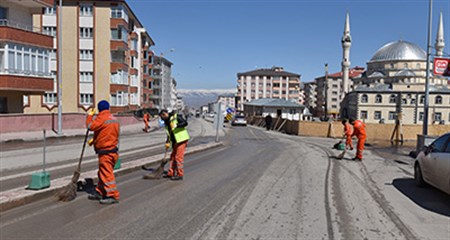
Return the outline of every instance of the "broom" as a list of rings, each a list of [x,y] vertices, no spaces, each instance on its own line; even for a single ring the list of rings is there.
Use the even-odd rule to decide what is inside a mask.
[[[79,179],[81,170],[81,164],[83,157],[87,140],[89,133],[89,129],[87,129],[86,132],[82,149],[80,158],[78,164],[78,165],[73,175],[71,182],[61,190],[59,192],[56,198],[60,201],[66,202],[71,201],[75,199],[77,195],[77,183]]]
[[[154,171],[151,173],[147,174],[143,176],[143,179],[159,179],[161,178],[164,171],[164,167],[167,163],[168,162],[166,158],[167,157],[168,149],[167,147],[164,154],[164,155],[159,167],[155,170],[148,168],[147,168],[144,166],[142,166],[142,169],[150,171]]]

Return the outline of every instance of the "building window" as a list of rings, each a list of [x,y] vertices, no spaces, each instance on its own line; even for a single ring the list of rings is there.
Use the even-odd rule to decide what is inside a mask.
[[[396,118],[396,112],[390,111],[389,110],[389,114],[388,119],[391,120],[395,120]]]
[[[93,50],[80,50],[80,60],[93,60]]]
[[[85,105],[89,105],[93,103],[93,94],[80,94],[80,104]]]
[[[337,84],[333,84],[332,87],[334,88],[338,88],[338,85]]]
[[[402,104],[407,104],[407,99],[405,98],[402,99]]]
[[[25,46],[17,44],[7,43],[9,44],[0,44],[0,72],[3,72],[17,74],[17,73],[22,74],[29,75],[48,76],[50,75],[49,68],[49,54],[48,50],[44,49]]]
[[[80,30],[80,38],[93,38],[93,28],[87,28],[81,27]]]
[[[336,91],[332,91],[333,96],[334,95],[337,95],[339,93]]]
[[[337,105],[332,105],[332,108],[337,109]]]
[[[111,8],[111,18],[120,18],[125,19],[126,22],[128,22],[128,14],[124,8],[123,5],[118,5],[120,6],[115,6]]]
[[[80,82],[93,82],[93,72],[80,72]]]
[[[415,103],[416,105],[416,98],[415,100],[414,98],[410,100],[410,104],[414,105]]]
[[[364,103],[368,103],[368,96],[365,94],[364,93],[361,97],[361,102]]]
[[[86,5],[82,4],[84,5],[80,5],[80,16],[93,16],[93,6],[91,5]]]
[[[337,98],[332,98],[332,100],[333,102],[337,102]]]
[[[375,98],[375,103],[382,103],[382,96],[379,94],[377,94]]]
[[[442,113],[438,112],[437,112],[435,113],[434,114],[434,121],[439,122],[442,120]]]
[[[424,119],[424,114],[425,113],[421,112],[419,114],[419,121],[423,121]]]
[[[439,96],[436,96],[435,100],[435,104],[442,104],[443,100],[442,102],[442,96],[438,95]]]
[[[138,43],[137,39],[132,39],[131,50],[135,50],[135,52],[138,48]]]
[[[44,10],[44,15],[56,15],[56,8],[54,7],[46,7]]]
[[[126,29],[122,27],[117,28],[111,29],[111,40],[120,40],[126,42],[128,41],[128,33]]]
[[[380,120],[382,118],[382,114],[381,111],[375,111],[374,114],[374,119],[376,120]]]
[[[392,94],[391,96],[390,94],[389,103],[396,103],[396,98],[397,100],[396,95]]]
[[[425,96],[421,96],[420,99],[420,104],[424,104],[425,98]]]
[[[56,27],[44,26],[43,29],[43,33],[47,35],[49,35],[55,37],[57,32],[57,28]]]
[[[43,102],[45,104],[56,104],[57,96],[57,94],[55,93],[44,93],[44,97]]]
[[[111,106],[124,106],[128,105],[128,93],[126,92],[122,92],[120,91],[115,94],[111,94]]]
[[[111,74],[111,83],[116,84],[121,84],[128,85],[128,72],[119,70],[115,73]]]
[[[361,113],[360,118],[363,119],[367,119],[368,117],[368,112],[366,111],[361,111]]]

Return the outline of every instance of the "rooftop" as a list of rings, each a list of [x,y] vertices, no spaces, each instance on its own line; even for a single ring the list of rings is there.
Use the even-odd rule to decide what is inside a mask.
[[[426,60],[426,52],[416,44],[401,40],[399,41],[391,42],[386,44],[377,51],[373,56],[369,62],[391,61],[400,60]]]
[[[300,78],[300,76],[302,75],[285,71],[284,72],[284,68],[280,67],[274,67],[270,68],[263,68],[250,71],[246,72],[238,73],[237,75],[238,77],[243,76],[276,76],[289,77],[293,77]]]
[[[306,106],[297,103],[290,100],[280,99],[268,98],[264,98],[262,99],[256,99],[252,101],[243,104],[245,105],[256,106],[275,107],[279,107],[298,108],[302,108]]]

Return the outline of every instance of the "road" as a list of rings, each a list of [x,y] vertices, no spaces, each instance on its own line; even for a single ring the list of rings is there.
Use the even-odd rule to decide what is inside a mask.
[[[418,189],[411,185],[411,166],[397,163],[392,159],[384,159],[368,150],[363,163],[346,160],[337,160],[332,157],[338,154],[329,148],[335,141],[330,139],[304,138],[265,131],[252,127],[231,129],[224,140],[224,146],[187,156],[185,166],[186,177],[184,181],[156,180],[145,180],[141,179],[143,172],[135,172],[118,178],[118,187],[121,192],[120,204],[109,206],[102,206],[95,202],[87,200],[85,193],[80,193],[77,199],[69,203],[55,203],[52,198],[0,213],[0,239],[90,239],[277,239],[450,239],[450,197],[434,189]]]

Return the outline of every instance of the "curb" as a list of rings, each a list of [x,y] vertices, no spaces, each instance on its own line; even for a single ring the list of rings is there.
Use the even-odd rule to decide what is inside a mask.
[[[0,193],[0,214],[7,210],[24,205],[53,196],[70,182],[73,176],[64,177],[52,180],[52,185],[48,188],[38,191],[26,190],[26,186],[19,188],[13,189]],[[161,156],[151,156],[137,160],[122,163],[122,168],[115,171],[114,173],[116,177],[124,175],[141,169],[144,164],[152,164],[161,161]],[[222,142],[214,143],[204,144],[192,147],[187,149],[185,155],[189,155],[210,149],[222,146]],[[90,178],[97,182],[97,169],[81,174],[80,179],[85,179]]]

